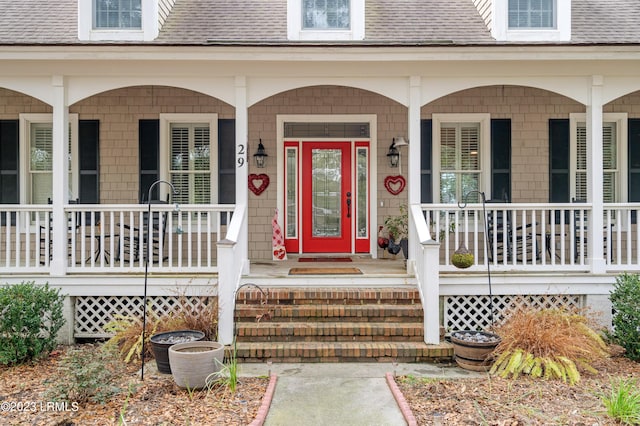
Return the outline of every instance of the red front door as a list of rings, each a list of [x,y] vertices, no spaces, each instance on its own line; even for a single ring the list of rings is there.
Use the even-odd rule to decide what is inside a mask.
[[[311,253],[347,253],[352,251],[352,228],[353,214],[351,176],[351,142],[304,142],[302,151],[303,169],[302,176],[302,221],[303,251]]]

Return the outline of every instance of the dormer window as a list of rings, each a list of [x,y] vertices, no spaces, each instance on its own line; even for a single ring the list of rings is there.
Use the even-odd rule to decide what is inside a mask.
[[[303,0],[302,7],[302,24],[303,30],[348,30],[350,27],[350,0]]]
[[[78,0],[78,38],[82,41],[149,41],[158,37],[159,27],[158,0]]]
[[[350,40],[364,40],[364,22],[365,0],[287,0],[288,7],[287,12],[288,18],[288,39],[293,40],[325,41]]]
[[[526,42],[531,41],[546,42],[571,41],[571,0],[494,0],[493,9],[492,36],[499,41],[517,41]]]
[[[94,4],[94,18],[93,29],[142,29],[142,11],[141,0],[93,0]]]
[[[555,0],[509,0],[508,5],[508,23],[509,29],[520,28],[555,28]]]

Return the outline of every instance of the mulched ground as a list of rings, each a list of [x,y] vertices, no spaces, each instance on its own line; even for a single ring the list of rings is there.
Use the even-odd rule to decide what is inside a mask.
[[[439,414],[442,425],[498,425],[502,426],[531,425],[616,425],[615,421],[607,416],[605,408],[599,396],[610,391],[612,382],[621,378],[637,380],[640,384],[640,363],[633,362],[619,355],[594,365],[598,371],[597,375],[582,374],[582,379],[577,385],[570,386],[559,381],[534,379],[522,376],[514,380],[489,375],[478,379],[434,380],[423,380],[413,377],[397,377],[396,380],[412,410],[419,425],[434,425]]]
[[[236,392],[232,393],[226,388],[219,388],[212,392],[202,391],[189,392],[176,386],[171,375],[145,373],[145,379],[142,383],[137,369],[133,367],[128,369],[121,382],[125,391],[104,404],[88,403],[77,406],[52,406],[44,395],[46,388],[45,381],[58,374],[57,366],[64,347],[51,356],[34,364],[8,368],[0,366],[0,425],[108,425],[112,424],[143,425],[246,425],[252,422],[257,413],[268,384],[268,378],[240,378]],[[126,390],[131,383],[134,389],[129,397]],[[122,412],[125,422],[118,422]]]
[[[268,378],[241,378],[236,393],[231,393],[226,389],[218,389],[214,392],[198,391],[190,393],[175,386],[170,375],[146,374],[142,383],[137,369],[133,366],[121,379],[125,390],[130,383],[136,387],[129,397],[126,392],[114,397],[105,404],[88,403],[75,407],[48,406],[43,394],[46,388],[45,381],[58,374],[57,366],[64,349],[59,349],[50,357],[33,364],[8,368],[0,366],[0,425],[102,425],[115,424],[140,425],[247,425],[255,418],[268,384]],[[524,376],[515,380],[486,375],[480,379],[429,380],[412,377],[395,377],[419,425],[434,425],[434,413],[440,413],[443,425],[583,425],[588,426],[617,424],[607,416],[599,395],[609,390],[611,381],[621,378],[634,378],[640,382],[640,364],[619,356],[594,365],[600,372],[594,376],[584,374],[578,385],[570,386],[558,381],[532,380]],[[126,423],[119,423],[120,412]]]

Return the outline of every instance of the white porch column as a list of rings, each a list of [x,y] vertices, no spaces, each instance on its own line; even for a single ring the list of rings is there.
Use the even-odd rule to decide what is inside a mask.
[[[603,76],[596,75],[592,77],[590,89],[590,100],[586,110],[587,154],[587,168],[588,172],[587,183],[587,199],[592,205],[592,212],[589,218],[588,239],[588,256],[591,266],[591,272],[599,274],[605,272],[606,268],[604,257],[603,232],[604,221],[603,216],[603,103],[602,99],[603,85]]]
[[[420,204],[421,198],[420,184],[421,180],[420,170],[421,164],[420,158],[421,138],[420,114],[421,106],[421,77],[412,75],[409,79],[408,131],[409,146],[408,149],[408,176],[407,180],[408,194],[408,205]],[[414,227],[409,226],[409,258],[407,264],[407,272],[412,272],[416,260],[412,254],[417,253],[419,245],[418,237],[415,232]],[[411,209],[408,209],[411,216]]]
[[[248,172],[249,168],[248,159],[248,117],[247,94],[247,84],[245,76],[237,76],[235,79],[235,119],[236,141],[236,183],[235,196],[236,205],[242,204],[248,206]],[[241,244],[242,248],[240,255],[248,261],[243,263],[243,274],[249,274],[248,249],[248,243]],[[248,220],[245,220],[240,231],[239,239],[246,242],[248,241]]]
[[[52,258],[49,272],[53,276],[66,276],[67,264],[67,231],[67,223],[64,213],[64,206],[68,201],[68,192],[69,184],[68,180],[69,160],[68,156],[69,148],[69,114],[67,100],[67,90],[64,76],[52,76],[53,98],[53,112],[52,135],[53,144],[52,151],[52,179],[53,183],[52,194],[52,242]]]

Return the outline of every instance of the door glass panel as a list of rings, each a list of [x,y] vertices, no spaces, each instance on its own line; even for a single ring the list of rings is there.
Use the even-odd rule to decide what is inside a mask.
[[[297,165],[298,161],[297,156],[297,149],[293,148],[287,148],[286,153],[286,168],[287,172],[286,183],[286,219],[286,234],[287,238],[295,238],[297,235],[297,207],[298,203],[297,196]]]
[[[342,198],[341,189],[342,176],[341,175],[342,153],[341,149],[312,149],[312,196],[313,203],[312,220],[312,232],[313,236],[322,237],[341,237],[341,202]]]
[[[368,160],[367,156],[368,150],[365,148],[358,148],[357,153],[357,203],[356,201],[357,209],[357,238],[366,238],[368,226],[367,225],[367,172]]]

